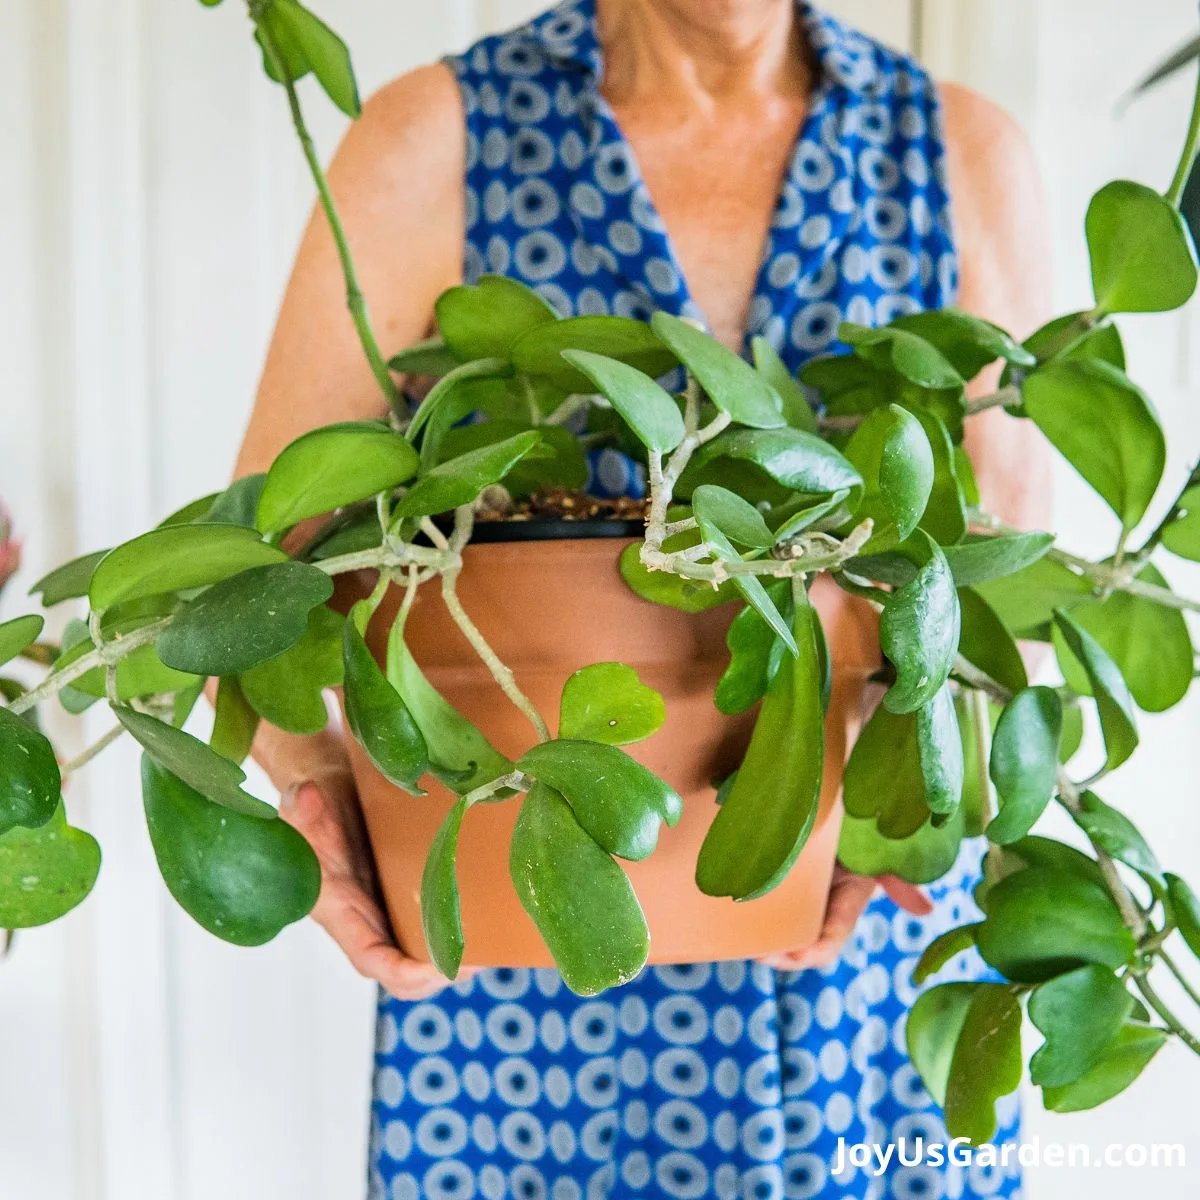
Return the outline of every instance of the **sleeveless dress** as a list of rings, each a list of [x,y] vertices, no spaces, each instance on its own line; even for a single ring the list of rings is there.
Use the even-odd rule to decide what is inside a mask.
[[[915,1143],[947,1143],[943,1121],[903,1050],[905,1014],[918,993],[910,974],[921,951],[938,932],[978,916],[971,898],[981,850],[969,842],[953,872],[929,889],[935,911],[913,918],[881,896],[870,904],[837,965],[785,973],[752,961],[649,967],[624,987],[588,1001],[571,994],[553,969],[489,969],[422,1003],[380,997],[369,1178],[372,1200],[578,1200],[613,1197],[749,1200],[846,1196],[905,1200],[1018,1195],[1017,1163],[939,1166],[923,1160]],[[460,83],[468,128],[465,279],[503,273],[534,287],[563,315],[611,313],[645,319],[656,309],[700,317],[632,153],[597,85],[603,68],[592,0],[569,0],[518,30],[484,40],[450,62]],[[778,199],[745,335],[767,337],[794,371],[815,354],[835,350],[839,321],[881,324],[902,313],[951,304],[957,282],[936,88],[918,64],[803,4],[797,9],[819,69],[815,90]],[[637,495],[643,484],[631,461],[613,450],[593,454],[591,492]],[[882,1171],[842,1164],[839,1145],[905,1146]],[[984,977],[984,966],[974,953],[956,958],[932,982]],[[1017,1135],[1017,1104],[1005,1102],[997,1144]]]

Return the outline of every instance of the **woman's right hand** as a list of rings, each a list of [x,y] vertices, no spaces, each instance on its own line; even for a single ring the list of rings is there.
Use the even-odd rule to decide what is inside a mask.
[[[408,958],[395,943],[378,896],[373,860],[352,780],[348,777],[335,776],[290,787],[281,797],[279,814],[306,838],[316,854],[323,874],[320,895],[311,915],[339,945],[359,974],[379,982],[390,995],[402,1000],[423,1000],[443,990],[450,982],[431,964]]]

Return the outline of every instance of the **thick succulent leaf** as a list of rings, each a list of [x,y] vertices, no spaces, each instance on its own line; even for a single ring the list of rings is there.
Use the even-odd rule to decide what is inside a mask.
[[[934,696],[916,712],[917,748],[924,788],[925,806],[933,813],[943,817],[957,811],[962,799],[964,779],[964,760],[960,730],[951,687],[947,682]]]
[[[356,118],[360,115],[361,105],[357,84],[348,49],[340,37],[313,13],[292,0],[274,0],[272,7],[273,15],[290,32],[293,42],[301,51],[311,70],[323,89],[336,106],[349,117]]]
[[[1091,313],[1076,312],[1055,318],[1026,339],[1024,346],[1041,362],[1055,358],[1068,359],[1098,359],[1124,371],[1127,364],[1122,339],[1117,326],[1109,321],[1095,323]]]
[[[235,945],[258,946],[272,939],[286,926],[305,917],[315,904],[321,887],[320,865],[308,843],[267,805],[265,816],[254,816],[214,803],[147,755],[142,760],[142,788],[147,825],[159,869],[173,897],[205,930]]]
[[[513,345],[522,334],[558,319],[555,311],[538,293],[515,280],[500,275],[484,275],[473,285],[461,285],[443,292],[436,301],[435,312],[438,328],[450,352],[461,362],[489,358],[508,359]]]
[[[973,994],[968,1012],[955,1045],[946,1088],[945,1117],[947,1128],[954,1138],[968,1138],[976,1147],[989,1142],[996,1129],[995,1102],[1017,1090],[1024,1072],[1020,1038],[1022,1015],[1019,995],[1005,984],[980,984]]]
[[[312,431],[291,442],[272,463],[260,500],[257,515],[258,528],[264,532],[281,531],[309,517],[322,515],[403,484],[417,472],[419,458],[409,442],[378,421],[338,423]]]
[[[1192,561],[1200,561],[1200,484],[1186,490],[1177,504],[1174,517],[1163,531],[1162,545],[1174,554]]]
[[[940,351],[926,339],[895,324],[880,328],[844,323],[838,329],[841,340],[852,346],[856,354],[879,368],[892,371],[919,388],[930,390],[943,390],[963,387],[964,380]]]
[[[1138,312],[1164,312],[1179,308],[1191,298],[1197,283],[1195,252],[1185,221],[1175,205],[1151,188],[1131,181],[1119,180],[1107,184],[1092,198],[1085,221],[1091,261],[1093,286],[1098,308],[1107,313]]]
[[[1164,434],[1147,396],[1120,370],[1099,360],[1068,360],[1049,363],[1030,373],[1023,386],[1025,411],[1068,462],[1106,502],[1128,531],[1141,521],[1157,489],[1165,466],[1166,447]]]
[[[934,974],[943,968],[959,954],[975,948],[975,933],[979,923],[972,923],[953,928],[938,936],[926,947],[912,972],[912,980],[915,985],[922,985]]]
[[[719,711],[731,715],[746,711],[763,697],[783,658],[784,643],[753,607],[747,605],[732,621],[726,636],[726,643],[730,652],[730,663],[717,685],[713,698]],[[770,597],[789,621],[791,617],[789,606],[791,590],[789,581],[774,581],[766,586]]]
[[[927,824],[930,812],[925,799],[925,784],[918,743],[916,714],[893,714],[880,704],[867,722],[851,750],[843,781],[843,803],[848,817],[877,820],[879,835],[889,839],[907,839]]]
[[[155,647],[164,664],[177,670],[208,676],[235,675],[281,654],[299,641],[306,631],[310,612],[333,596],[333,582],[325,572],[301,562],[283,562],[250,569],[213,585],[182,611],[156,640]]]
[[[662,821],[673,827],[682,815],[682,798],[661,779],[617,747],[592,741],[560,739],[536,745],[517,761],[516,767],[567,798],[580,825],[606,852],[631,861],[643,860],[654,851]]]
[[[156,529],[115,548],[98,563],[90,579],[89,597],[92,610],[101,611],[119,603],[211,585],[253,567],[282,562],[287,558],[283,551],[263,541],[256,532],[236,525],[193,524]]]
[[[202,513],[198,513],[194,519],[194,523],[239,525],[254,530],[257,526],[257,512],[267,477],[265,472],[244,476],[236,480],[223,492],[214,497]]]
[[[550,787],[537,783],[526,796],[513,832],[510,850],[510,874],[522,904],[539,929],[568,987],[578,995],[591,996],[629,981],[641,970],[649,954],[649,933],[641,907],[625,872],[581,827],[570,805]]]
[[[99,872],[101,860],[100,846],[91,835],[68,825],[64,808],[60,801],[49,820],[35,828],[15,827],[0,835],[0,929],[13,930],[40,926],[57,920],[79,904],[91,892]]]
[[[44,618],[36,613],[0,623],[0,666],[11,660],[35,642],[44,628]]]
[[[953,308],[933,310],[902,316],[892,323],[891,327],[914,334],[935,347],[963,379],[972,379],[987,366],[999,359],[1018,367],[1028,367],[1037,364],[1034,355],[999,327],[983,319]]]
[[[355,621],[351,619],[343,623],[344,702],[348,726],[375,766],[392,783],[413,795],[423,795],[418,782],[428,767],[428,752],[423,735],[399,692],[393,687],[367,647]]]
[[[959,587],[957,592],[961,616],[959,652],[964,658],[1012,693],[1021,692],[1028,684],[1025,666],[1016,642],[999,617],[978,592],[968,588]]]
[[[1092,1068],[1078,1079],[1062,1086],[1045,1088],[1043,1098],[1045,1109],[1059,1113],[1084,1111],[1098,1106],[1113,1098],[1132,1084],[1170,1037],[1165,1031],[1132,1021],[1128,1022]]]
[[[885,836],[874,817],[861,818],[848,815],[843,819],[838,850],[838,861],[851,872],[865,876],[894,875],[913,884],[931,884],[945,876],[953,867],[958,857],[965,832],[965,812],[962,806],[942,824],[935,826],[927,818],[914,833],[898,838]]]
[[[665,703],[660,693],[642,683],[633,669],[623,663],[597,663],[573,673],[564,686],[560,704],[559,737],[618,745],[640,742],[657,731],[666,719]]]
[[[911,1061],[927,1091],[937,1104],[944,1106],[955,1048],[968,1016],[973,998],[982,984],[972,983],[949,983],[930,988],[918,997],[907,1017],[905,1027],[906,1047]]]
[[[819,617],[806,596],[797,595],[794,623],[798,653],[781,664],[769,686],[738,774],[702,844],[696,867],[696,882],[703,894],[744,900],[765,894],[783,881],[810,835],[816,819],[822,785],[824,753],[824,716],[821,693],[823,671],[818,643]]]
[[[434,965],[449,979],[456,979],[461,965],[465,946],[456,868],[456,859],[462,823],[469,806],[461,797],[451,808],[434,838],[423,871],[421,890],[421,915],[424,938]]]
[[[921,564],[914,579],[890,595],[880,620],[880,645],[896,672],[896,680],[884,697],[884,704],[892,712],[912,712],[926,704],[936,695],[948,679],[958,648],[961,618],[953,577],[943,552],[924,532],[918,530],[908,544],[915,561]]]
[[[1030,1077],[1035,1086],[1058,1087],[1074,1082],[1095,1066],[1120,1033],[1133,1009],[1134,999],[1110,969],[1094,964],[1089,964],[1043,983],[1031,993],[1028,1005],[1029,1018],[1047,1040],[1030,1060]]]
[[[788,650],[794,655],[799,654],[791,629],[772,600],[763,583],[754,575],[735,575],[732,579],[734,586],[783,641]],[[711,522],[700,520],[701,532],[704,540],[718,560],[726,562],[741,562],[741,556],[722,531]]]
[[[1055,631],[1086,673],[1097,707],[1106,749],[1106,769],[1111,771],[1126,761],[1136,749],[1138,738],[1132,700],[1120,670],[1098,642],[1062,610],[1054,612]]]
[[[1200,901],[1186,880],[1174,873],[1168,873],[1164,876],[1167,887],[1167,901],[1171,915],[1188,947],[1196,957],[1200,960]]]
[[[896,405],[889,405],[870,414],[857,429],[845,449],[845,456],[861,474],[865,489],[854,519],[856,523],[868,518],[874,521],[874,530],[863,553],[875,553],[895,547],[914,532],[927,506],[935,477],[933,450],[919,420],[909,412]]]
[[[652,317],[651,326],[655,334],[678,358],[695,378],[718,409],[729,414],[737,424],[757,428],[776,428],[785,424],[779,394],[744,359],[689,322],[659,310]]]
[[[1137,944],[1104,886],[1071,871],[1033,866],[1008,876],[987,890],[987,919],[977,933],[977,944],[985,960],[1014,982],[1041,982],[1090,961],[1116,970],[1130,962]]]
[[[816,415],[804,390],[790,372],[780,356],[765,338],[755,337],[752,341],[752,355],[757,372],[775,391],[782,403],[782,413],[788,425],[794,428],[815,434],[818,430]]]
[[[275,811],[271,806],[244,791],[245,771],[188,733],[126,706],[116,706],[113,710],[118,719],[139,743],[153,761],[219,808],[257,820],[274,819]]]
[[[942,547],[958,588],[973,587],[1007,577],[1030,567],[1044,556],[1054,543],[1053,535],[1041,533],[1024,533],[994,537],[970,534],[961,544]],[[853,560],[852,569],[855,574],[894,586],[900,586],[912,581],[918,566],[902,552],[890,551],[861,556]]]
[[[857,467],[833,446],[815,434],[789,427],[774,429],[734,429],[725,432],[702,446],[693,459],[688,473],[697,473],[723,458],[753,464],[786,489],[808,495],[819,496],[846,490],[853,492],[862,488],[863,480]]]
[[[439,378],[447,374],[460,364],[458,359],[451,353],[443,340],[438,336],[417,343],[399,352],[388,361],[389,367],[395,372],[411,376]]]
[[[1138,829],[1124,814],[1108,805],[1092,792],[1085,792],[1080,798],[1080,810],[1073,814],[1074,820],[1094,844],[1113,858],[1141,874],[1158,891],[1166,888],[1166,880],[1156,856]]]
[[[997,723],[991,750],[990,776],[996,786],[1001,802],[999,814],[989,823],[986,833],[991,842],[1005,845],[1025,837],[1047,807],[1055,791],[1059,761],[1059,746],[1062,729],[1062,706],[1057,692],[1048,687],[1031,687],[1017,693],[1005,708]]]
[[[342,638],[343,617],[327,607],[321,606],[312,610],[304,636],[291,649],[241,674],[239,681],[246,698],[257,713],[271,724],[292,733],[316,733],[325,728],[328,718],[323,691],[343,683]]]
[[[460,365],[441,378],[420,403],[407,428],[405,438],[413,444],[422,430],[426,430],[422,444],[421,462],[427,466],[436,461],[440,437],[454,424],[474,411],[487,408],[486,400],[495,394],[504,395],[503,380],[512,373],[510,366],[502,359],[483,359]]]
[[[641,371],[622,362],[586,351],[569,350],[562,353],[565,360],[589,378],[593,385],[611,404],[645,446],[653,452],[666,453],[676,448],[685,436],[685,426],[679,407],[671,395]]]
[[[39,596],[43,607],[50,608],[66,600],[86,596],[94,570],[109,552],[102,549],[77,558],[55,569],[37,581],[30,589],[30,595]]]
[[[587,394],[593,390],[592,381],[563,357],[565,350],[584,350],[623,362],[652,378],[659,378],[677,366],[677,358],[645,323],[620,316],[580,316],[542,325],[527,332],[514,343],[511,352],[512,363],[518,371],[546,378],[565,392]]]
[[[403,699],[426,743],[430,772],[454,792],[465,794],[512,771],[512,763],[491,745],[477,727],[448,702],[427,679],[404,642],[402,628],[397,622],[390,631],[387,652],[387,678]]]
[[[52,818],[60,802],[61,792],[61,777],[53,747],[30,721],[0,706],[0,835],[16,827],[34,828],[42,826]]]
[[[236,678],[228,677],[220,680],[215,708],[214,725],[209,744],[214,751],[233,762],[240,765],[249,754],[260,723],[260,717],[249,704]],[[183,723],[177,719],[174,723],[178,725]]]
[[[714,484],[705,484],[696,488],[692,496],[693,511],[702,531],[708,538],[712,529],[718,530],[732,541],[747,548],[763,550],[771,548],[776,537],[768,527],[761,512],[751,504],[732,491]]]
[[[1094,588],[1090,582],[1059,562],[1045,557],[1006,577],[975,583],[975,587],[1012,633],[1019,638],[1050,639],[1050,627],[1055,609],[1069,610],[1092,597]]]
[[[393,509],[395,521],[445,512],[472,502],[487,486],[499,482],[522,459],[541,444],[541,434],[536,430],[529,430],[497,443],[484,446],[439,464],[423,474]]]
[[[920,422],[933,451],[934,473],[932,489],[919,525],[940,545],[949,546],[960,542],[967,532],[967,517],[964,496],[958,477],[955,449],[945,425],[937,415],[918,406],[911,410]]]
[[[706,582],[687,579],[664,571],[649,571],[641,561],[640,553],[643,542],[630,543],[622,552],[619,561],[620,574],[628,587],[643,599],[691,613],[698,613],[737,600],[738,591],[730,580],[715,588]],[[672,553],[698,545],[703,538],[698,530],[689,530],[666,538],[662,549]]]

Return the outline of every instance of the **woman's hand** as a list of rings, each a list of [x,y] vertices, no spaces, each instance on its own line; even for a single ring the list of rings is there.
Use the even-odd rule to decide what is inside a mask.
[[[864,877],[851,873],[839,864],[835,868],[823,927],[819,939],[810,946],[794,951],[765,956],[761,961],[777,969],[791,971],[829,966],[837,960],[845,943],[878,887],[882,886],[883,890],[900,908],[921,917],[932,911],[932,905],[921,889],[894,876]]]
[[[281,797],[280,815],[308,840],[321,864],[322,883],[318,901],[311,915],[339,945],[359,974],[378,982],[392,995],[402,1000],[417,1000],[431,997],[450,983],[433,965],[408,958],[395,944],[377,894],[373,861],[351,778],[335,776],[289,788]]]

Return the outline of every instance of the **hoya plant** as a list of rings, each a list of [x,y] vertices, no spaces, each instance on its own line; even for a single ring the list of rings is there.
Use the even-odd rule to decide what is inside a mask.
[[[0,624],[0,659],[47,664],[36,685],[0,684],[0,928],[53,922],[85,898],[100,870],[97,843],[69,823],[61,781],[120,736],[141,744],[144,816],[170,894],[204,928],[236,945],[260,944],[309,912],[319,892],[319,865],[305,840],[244,788],[243,763],[260,719],[302,734],[325,726],[324,691],[342,685],[348,729],[386,778],[416,796],[435,778],[458,797],[431,849],[421,889],[426,942],[439,969],[454,979],[465,955],[456,876],[458,835],[478,804],[519,805],[511,846],[512,881],[572,989],[589,995],[629,980],[648,959],[648,927],[620,861],[644,860],[681,813],[680,795],[620,747],[652,735],[665,718],[663,700],[622,663],[581,664],[562,694],[556,737],[464,609],[457,590],[465,550],[483,510],[584,483],[583,439],[640,454],[649,480],[642,539],[622,554],[621,574],[639,596],[691,612],[730,605],[729,664],[712,697],[723,713],[758,712],[742,767],[725,783],[694,874],[701,893],[751,903],[784,880],[814,826],[820,792],[830,662],[809,587],[820,573],[878,609],[883,701],[854,746],[845,775],[841,861],[854,871],[929,883],[950,870],[964,837],[987,838],[979,919],[937,938],[915,969],[918,984],[972,946],[996,972],[996,981],[942,984],[922,992],[907,1021],[909,1053],[955,1135],[985,1142],[995,1129],[995,1101],[1020,1083],[1024,1012],[1043,1038],[1027,1066],[1051,1110],[1091,1108],[1124,1090],[1171,1038],[1200,1053],[1190,1022],[1160,995],[1159,975],[1175,975],[1192,1005],[1200,1001],[1177,957],[1200,954],[1200,903],[1185,880],[1165,869],[1131,820],[1101,798],[1106,780],[1136,752],[1140,717],[1180,703],[1196,672],[1186,613],[1200,610],[1166,581],[1173,557],[1200,561],[1200,475],[1165,481],[1166,438],[1149,399],[1127,374],[1116,316],[1177,310],[1197,289],[1197,258],[1178,205],[1200,141],[1200,98],[1177,173],[1165,194],[1128,180],[1103,187],[1086,213],[1095,307],[1056,319],[1024,342],[959,310],[906,315],[885,328],[841,327],[841,353],[813,361],[794,379],[764,340],[747,362],[680,318],[559,317],[535,292],[497,276],[448,290],[436,303],[439,336],[388,362],[376,343],[332,196],[308,135],[296,85],[309,72],[348,116],[360,109],[349,57],[339,37],[295,0],[249,0],[249,13],[268,76],[282,86],[343,265],[352,316],[391,416],[318,428],[288,445],[267,471],[193,503],[136,539],[60,566],[32,588],[46,608],[81,600],[59,647],[40,642],[44,617],[35,613]],[[981,507],[962,437],[969,421],[992,408],[1035,426],[1092,488],[1114,531],[1111,553],[1097,562],[1070,552],[1050,533],[1011,530]],[[406,622],[419,588],[438,588],[454,620],[529,727],[528,748],[512,761],[434,689],[406,640]],[[106,704],[114,723],[97,744],[63,766],[34,719],[52,701],[75,713]],[[1052,644],[1064,682],[1031,686],[1017,640]],[[381,664],[363,638],[390,587],[404,592]],[[379,585],[344,616],[330,605],[338,577],[375,571]],[[209,680],[218,680],[215,723],[207,743],[182,728]],[[1086,851],[1035,832],[1051,805],[1069,813]],[[968,383],[999,360],[1005,369],[998,392],[969,401]],[[397,386],[404,373],[437,378],[413,412]],[[1087,724],[1099,728],[1102,756],[1081,753]]]

